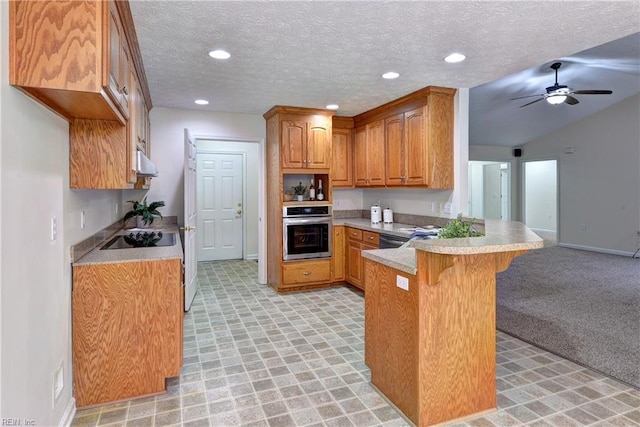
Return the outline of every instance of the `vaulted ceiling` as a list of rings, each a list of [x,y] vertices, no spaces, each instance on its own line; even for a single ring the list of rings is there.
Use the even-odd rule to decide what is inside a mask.
[[[261,115],[275,104],[322,108],[331,102],[340,105],[337,115],[355,115],[428,85],[462,88],[470,88],[470,143],[516,145],[535,133],[528,127],[515,138],[513,129],[497,130],[495,124],[520,120],[539,123],[535,131],[550,124],[550,116],[557,116],[544,101],[519,110],[519,101],[509,101],[512,97],[539,93],[554,82],[547,65],[560,58],[563,62],[559,79],[575,89],[613,89],[616,96],[582,96],[577,106],[561,105],[574,116],[578,111],[591,111],[601,102],[616,102],[617,94],[638,93],[638,35],[617,46],[613,54],[606,51],[574,57],[575,53],[640,32],[640,3],[635,1],[414,1],[136,1],[130,2],[154,106],[197,109]],[[458,64],[444,63],[443,58],[453,51],[464,53],[468,59]],[[208,51],[221,47],[232,55],[223,61],[209,58]],[[401,76],[394,80],[383,80],[380,74],[395,70]],[[208,106],[195,106],[194,99],[208,99]]]

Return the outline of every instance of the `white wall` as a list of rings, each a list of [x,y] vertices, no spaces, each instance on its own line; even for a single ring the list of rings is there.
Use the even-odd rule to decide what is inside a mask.
[[[543,161],[532,161],[523,163],[524,177],[524,221],[527,226],[533,229],[552,231],[556,231],[557,227],[557,162],[554,160],[547,160]]]
[[[510,217],[512,220],[521,221],[518,185],[520,173],[520,162],[513,155],[513,147],[495,146],[469,145],[469,160],[478,161],[484,161],[505,163],[509,163],[511,182],[510,180],[511,208]]]
[[[70,247],[117,220],[115,205],[120,199],[122,191],[90,191],[69,189],[69,144],[68,123],[8,84],[8,2],[0,2],[0,30],[2,34],[0,85],[0,175],[2,203],[0,209],[1,262],[0,313],[1,337],[0,418],[15,417],[34,420],[37,425],[59,425],[73,407],[72,390],[71,313],[71,284]],[[53,374],[61,363],[64,371],[64,387],[60,398],[52,405]],[[54,242],[50,240],[50,217],[57,218],[58,236]],[[85,229],[80,229],[80,213],[83,209],[87,214]]]
[[[262,115],[256,115],[225,113],[156,107],[150,111],[151,131],[151,159],[158,167],[159,177],[153,178],[147,196],[149,201],[164,200],[167,205],[162,209],[163,215],[174,215],[178,217],[178,223],[183,224],[184,196],[183,189],[184,129],[188,128],[199,141],[209,138],[222,139],[239,139],[264,140],[266,132],[266,123]],[[250,254],[258,253],[257,200],[249,200],[251,208],[256,210],[246,214],[255,217],[248,223],[247,238],[247,249]],[[256,182],[260,168],[256,158],[252,156],[247,168],[251,182]],[[206,143],[209,148],[216,143]],[[257,197],[255,191],[251,197]],[[203,143],[198,141],[199,147]]]
[[[640,196],[638,188],[640,184],[640,128],[638,122],[640,115],[640,95],[634,95],[607,109],[542,138],[530,142],[523,146],[523,159],[557,159],[559,175],[559,229],[561,244],[621,253],[630,255],[637,247],[637,231],[640,227]],[[564,154],[567,147],[574,147],[574,154]]]

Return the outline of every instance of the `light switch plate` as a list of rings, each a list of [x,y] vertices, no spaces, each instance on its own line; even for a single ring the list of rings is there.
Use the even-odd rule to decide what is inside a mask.
[[[398,275],[397,276],[397,287],[407,291],[409,290],[409,282],[408,278]]]

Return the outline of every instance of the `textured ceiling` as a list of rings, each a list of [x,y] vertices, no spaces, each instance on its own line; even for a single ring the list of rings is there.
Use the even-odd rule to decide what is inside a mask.
[[[640,2],[610,1],[539,2],[535,1],[417,1],[413,2],[351,1],[135,1],[130,2],[154,106],[200,109],[261,115],[275,104],[322,108],[329,103],[339,103],[338,115],[355,115],[428,85],[472,88],[575,53],[640,31]],[[507,106],[511,96],[533,93],[549,85],[545,77],[529,87],[501,88],[500,95]],[[459,64],[447,64],[441,59],[453,51],[465,52],[467,60]],[[232,54],[229,60],[219,61],[209,58],[207,52],[215,48],[223,48]],[[396,80],[384,80],[379,76],[390,69],[402,75]],[[577,89],[596,89],[591,82],[570,85]],[[192,102],[199,98],[209,99],[209,106],[199,107]]]

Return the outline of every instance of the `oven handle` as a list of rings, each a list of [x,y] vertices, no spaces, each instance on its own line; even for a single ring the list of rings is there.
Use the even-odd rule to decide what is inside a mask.
[[[283,218],[283,223],[286,225],[312,224],[327,224],[331,225],[332,221],[331,217],[307,217],[305,218]]]

